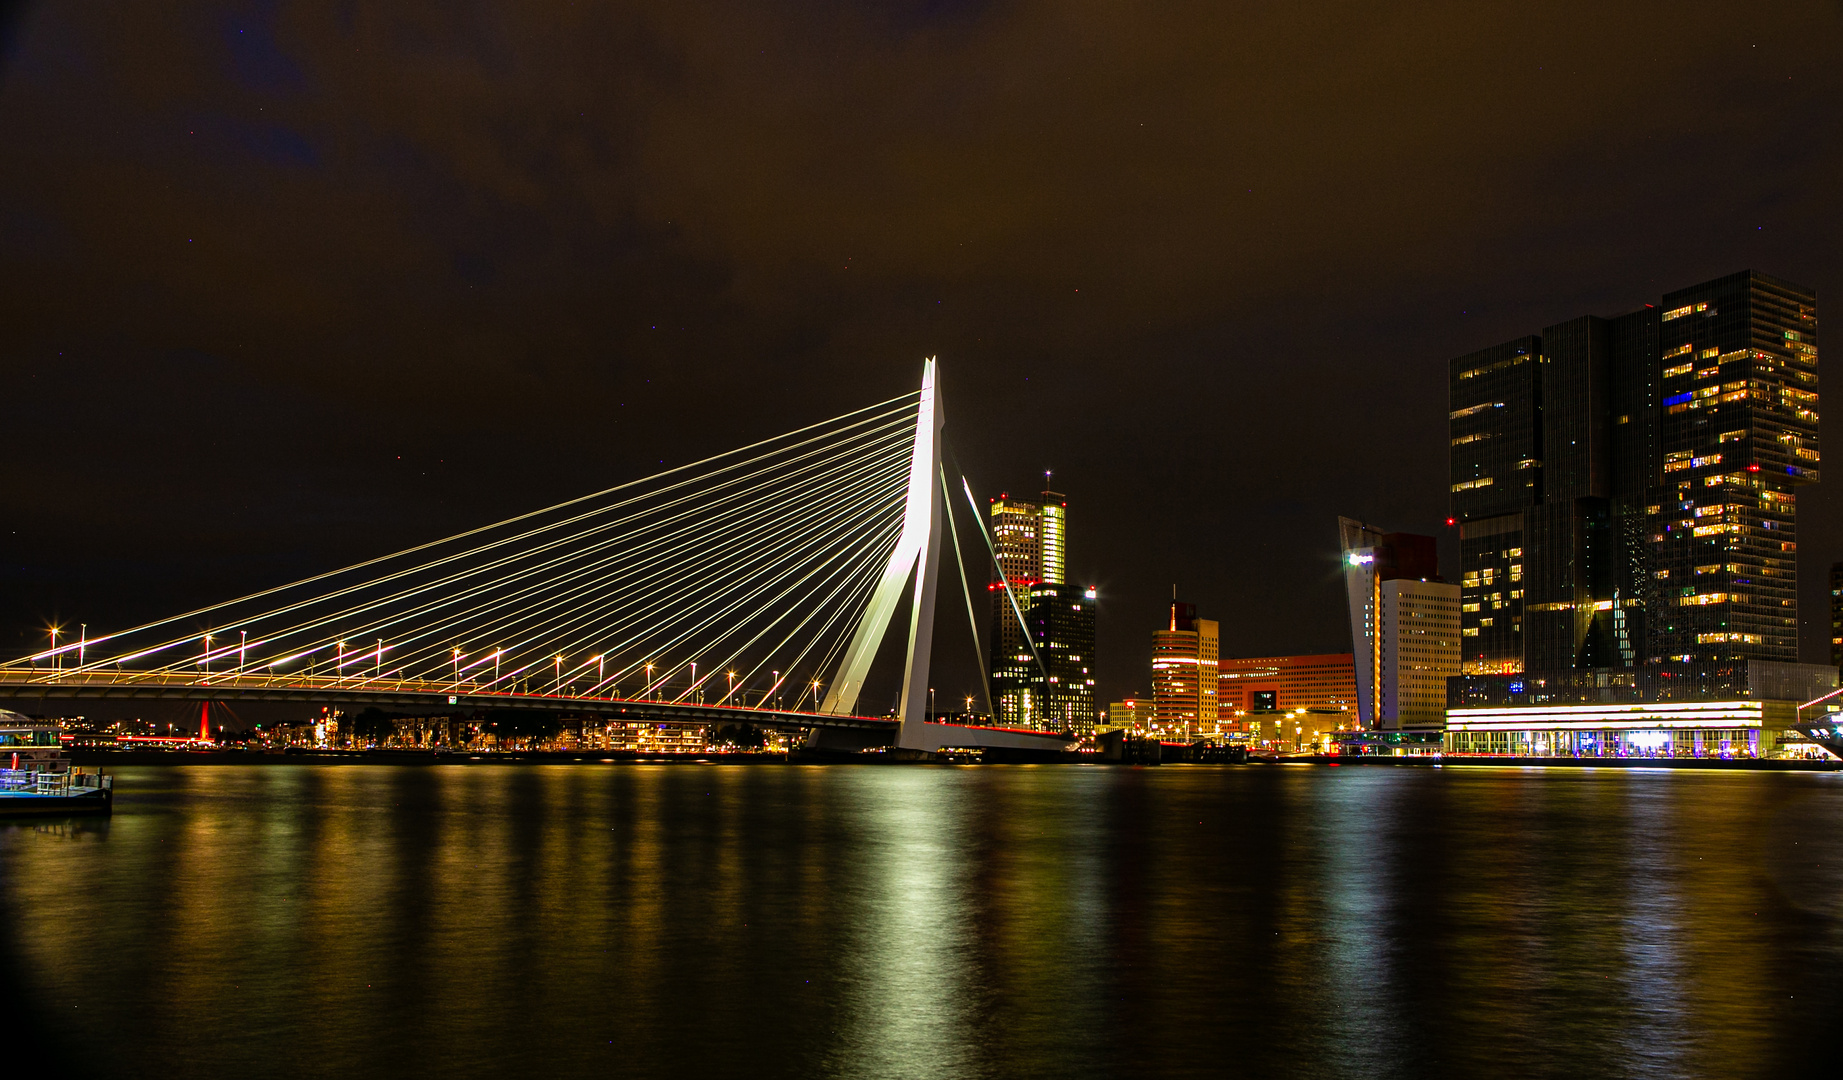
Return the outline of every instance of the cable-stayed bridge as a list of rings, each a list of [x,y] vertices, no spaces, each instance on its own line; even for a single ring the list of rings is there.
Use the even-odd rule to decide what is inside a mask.
[[[0,667],[0,695],[16,698],[177,698],[195,700],[296,700],[354,705],[548,709],[623,718],[808,728],[811,747],[848,749],[883,745],[924,752],[956,747],[1049,751],[1067,744],[1059,734],[929,722],[929,672],[943,527],[959,560],[954,502],[962,495],[989,554],[992,544],[966,482],[950,489],[941,461],[942,410],[935,361],[930,359],[918,391],[648,477],[416,547],[113,633],[52,636],[47,649]],[[905,593],[909,620],[896,718],[862,716],[859,697]],[[962,563],[957,574],[971,621],[969,574]]]

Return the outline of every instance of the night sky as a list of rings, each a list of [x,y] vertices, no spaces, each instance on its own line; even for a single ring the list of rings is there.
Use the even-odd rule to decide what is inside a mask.
[[[6,415],[0,638],[9,657],[40,647],[48,621],[114,628],[456,532],[894,396],[916,385],[923,356],[942,361],[948,444],[981,496],[1036,491],[1047,468],[1070,502],[1071,577],[1101,588],[1100,700],[1148,687],[1149,637],[1172,587],[1222,623],[1225,656],[1350,649],[1336,554],[1336,515],[1443,537],[1449,575],[1457,561],[1445,518],[1447,360],[1580,314],[1614,315],[1735,269],[1756,268],[1842,300],[1843,4],[1820,2],[1610,4],[1009,3],[674,0],[657,4],[49,4],[0,7],[0,400]],[[1804,660],[1825,658],[1827,566],[1843,555],[1843,476],[1799,493]],[[938,686],[975,680],[962,637],[943,638]]]

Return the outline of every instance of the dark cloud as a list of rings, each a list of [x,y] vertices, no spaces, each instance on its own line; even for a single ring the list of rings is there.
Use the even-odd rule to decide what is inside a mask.
[[[0,14],[7,56],[0,108],[0,383],[10,420],[6,622],[20,636],[49,616],[111,624],[477,523],[887,396],[913,383],[921,356],[941,355],[955,456],[985,489],[1028,489],[1044,467],[1071,496],[1074,569],[1104,587],[1103,691],[1144,688],[1147,631],[1172,581],[1222,621],[1229,652],[1348,648],[1330,554],[1336,513],[1432,532],[1443,516],[1445,359],[1576,314],[1625,311],[1668,290],[1750,265],[1832,293],[1837,245],[1839,8],[1831,3],[1490,4],[676,3],[653,5],[46,5]],[[1807,648],[1820,655],[1822,570],[1838,553],[1836,503],[1822,486],[1802,500]]]

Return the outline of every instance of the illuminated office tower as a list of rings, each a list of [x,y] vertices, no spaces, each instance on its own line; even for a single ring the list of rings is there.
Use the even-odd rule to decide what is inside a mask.
[[[1397,579],[1381,584],[1379,620],[1379,668],[1382,676],[1378,695],[1380,730],[1439,728],[1444,722],[1448,677],[1460,674],[1460,586],[1437,580]]]
[[[1168,627],[1153,632],[1152,674],[1154,722],[1160,733],[1194,736],[1218,732],[1219,648],[1218,624],[1214,620],[1197,619],[1195,606],[1172,599]]]
[[[1067,585],[1037,584],[1029,590],[1025,624],[1037,656],[1028,663],[1018,681],[1019,715],[1013,723],[1085,737],[1092,733],[1096,720],[1092,666],[1095,637],[1096,590]]]
[[[1797,662],[1795,488],[1818,481],[1816,297],[1808,290],[1749,272],[1665,295],[1659,321],[1661,490],[1650,502],[1654,580],[1664,604],[1652,617],[1650,655],[1654,660],[1743,659]]]
[[[1061,494],[1045,490],[1041,503],[1015,499],[1004,493],[989,503],[990,527],[1002,583],[996,571],[991,585],[992,617],[989,654],[994,708],[999,724],[1032,725],[1043,713],[1029,698],[1032,681],[1067,674],[1053,671],[1047,676],[1033,658],[1019,614],[1029,617],[1032,589],[1040,585],[1065,585],[1066,549],[1066,502]],[[1092,726],[1093,709],[1090,702],[1087,723]],[[1091,647],[1082,655],[1091,655]]]
[[[1634,667],[1646,662],[1797,661],[1795,488],[1817,480],[1815,298],[1808,290],[1749,271],[1666,295],[1661,306],[1610,319],[1583,317],[1451,362],[1451,501],[1461,540],[1465,674]]]
[[[1460,673],[1460,587],[1443,581],[1438,574],[1436,543],[1433,537],[1401,533],[1388,533],[1348,518],[1339,518],[1352,633],[1358,719],[1363,729],[1389,731],[1440,726],[1444,718],[1447,678]]]
[[[1811,290],[1755,272],[1745,271],[1664,295],[1659,305],[1613,318],[1582,317],[1453,361],[1450,384],[1451,498],[1461,549],[1463,677],[1449,685],[1449,724],[1454,708],[1564,707],[1582,702],[1755,701],[1749,746],[1764,747],[1758,703],[1791,700],[1836,679],[1835,667],[1797,664],[1795,490],[1818,480],[1816,300]],[[1603,732],[1575,732],[1567,738],[1610,747],[1631,724],[1622,722]],[[1682,745],[1676,735],[1651,732],[1635,745]],[[1695,737],[1696,747],[1738,744],[1727,734]]]

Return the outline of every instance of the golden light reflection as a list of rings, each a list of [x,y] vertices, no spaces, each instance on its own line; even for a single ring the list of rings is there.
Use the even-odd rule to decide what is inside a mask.
[[[89,826],[0,827],[0,916],[24,997],[47,1016],[41,1038],[83,1063],[176,1075],[526,1072],[896,1077],[1242,1069],[1361,1076],[1438,1067],[1483,1075],[1509,1054],[1571,1072],[1719,1075],[1740,1059],[1768,1072],[1797,1072],[1806,1041],[1786,1038],[1784,1000],[1823,1004],[1838,945],[1807,928],[1834,917],[1843,888],[1842,796],[1830,776],[1455,769],[673,766],[275,766],[121,770],[117,817]]]

